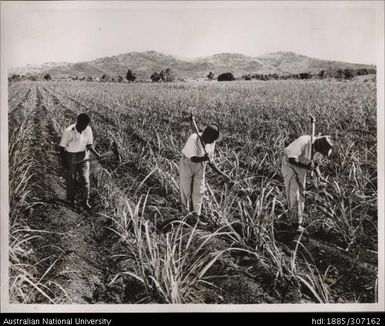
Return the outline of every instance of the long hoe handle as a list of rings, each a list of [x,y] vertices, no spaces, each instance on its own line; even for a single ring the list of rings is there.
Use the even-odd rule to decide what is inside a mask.
[[[311,162],[312,164],[314,160],[313,159],[314,154],[313,145],[314,140],[315,136],[315,126],[316,120],[314,116],[312,114],[311,116],[311,123],[312,127],[311,140]],[[311,169],[311,176],[312,178],[314,173]]]

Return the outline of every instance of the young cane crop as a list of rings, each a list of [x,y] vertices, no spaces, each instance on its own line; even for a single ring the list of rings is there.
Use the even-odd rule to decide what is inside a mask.
[[[219,123],[222,135],[216,150],[216,164],[234,179],[234,185],[226,185],[209,169],[207,175],[207,191],[202,211],[213,224],[214,238],[225,242],[220,250],[237,249],[262,257],[265,265],[273,269],[278,283],[291,282],[292,286],[305,287],[312,293],[314,301],[332,302],[331,294],[322,283],[326,271],[308,256],[302,257],[303,247],[299,248],[296,257],[288,257],[275,235],[275,225],[286,216],[286,202],[281,171],[281,161],[284,147],[297,137],[310,132],[308,117],[312,114],[317,117],[317,132],[331,135],[335,140],[335,150],[331,159],[321,162],[321,169],[328,177],[328,182],[323,188],[307,187],[305,223],[335,244],[349,252],[364,243],[368,250],[377,250],[377,206],[376,134],[376,101],[374,84],[355,81],[344,83],[331,80],[319,81],[303,81],[237,82],[229,83],[120,84],[82,83],[44,83],[40,90],[46,107],[51,109],[55,132],[60,133],[62,128],[72,122],[77,114],[84,111],[91,113],[97,148],[107,151],[110,141],[115,141],[122,153],[122,161],[118,166],[105,161],[93,175],[96,181],[96,192],[106,215],[113,223],[111,227],[127,246],[127,256],[137,262],[134,269],[119,272],[118,277],[134,277],[145,286],[148,301],[181,302],[202,300],[202,290],[207,284],[201,279],[188,278],[181,282],[177,272],[168,267],[179,264],[176,248],[189,236],[176,228],[167,236],[160,235],[156,228],[156,223],[177,216],[182,220],[179,211],[178,161],[182,146],[191,133],[189,117],[192,106],[200,128],[211,122]],[[15,98],[9,102],[24,111],[20,105],[28,92],[15,83]],[[22,194],[28,194],[16,177],[28,180],[29,170],[26,174],[16,173],[13,178],[13,188]],[[211,266],[209,261],[202,265],[215,269],[221,259],[219,256]],[[145,258],[142,263],[130,253],[135,252]],[[201,236],[198,231],[194,231],[194,242],[198,242]],[[169,284],[174,284],[174,292],[167,292]],[[17,146],[16,135],[10,146]],[[190,263],[194,260],[187,251]]]

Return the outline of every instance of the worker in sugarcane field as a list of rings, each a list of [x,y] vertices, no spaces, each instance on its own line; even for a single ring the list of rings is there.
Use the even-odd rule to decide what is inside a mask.
[[[331,154],[333,146],[332,140],[330,136],[323,136],[315,137],[308,135],[303,135],[295,140],[286,147],[284,151],[284,155],[282,161],[282,169],[288,205],[288,213],[289,221],[294,232],[304,232],[303,221],[303,216],[305,205],[305,197],[304,197],[306,177],[307,171],[315,172],[317,177],[321,177],[320,171],[317,164],[313,161],[319,159],[323,156],[327,157]]]
[[[93,148],[93,133],[92,129],[89,125],[91,121],[89,115],[82,113],[78,115],[76,123],[71,125],[65,129],[60,142],[60,157],[62,165],[65,171],[66,185],[66,198],[70,205],[74,208],[77,183],[77,177],[79,178],[83,199],[83,206],[87,209],[91,209],[89,202],[90,187],[89,176],[90,165],[89,161],[85,161],[89,156],[89,152],[92,152],[98,159],[101,155]]]
[[[215,124],[211,124],[206,127],[202,133],[194,133],[189,137],[182,150],[182,155],[179,166],[180,180],[180,186],[182,210],[187,213],[190,212],[194,212],[198,218],[201,214],[202,199],[205,191],[205,173],[207,162],[212,161],[215,147],[215,142],[219,137],[219,127]]]

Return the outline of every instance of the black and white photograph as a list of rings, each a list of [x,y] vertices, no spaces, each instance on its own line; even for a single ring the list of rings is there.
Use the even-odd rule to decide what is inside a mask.
[[[1,1],[1,312],[223,312],[384,311],[384,1]]]

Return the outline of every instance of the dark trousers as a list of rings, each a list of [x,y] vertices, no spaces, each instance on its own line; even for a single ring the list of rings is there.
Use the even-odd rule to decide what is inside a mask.
[[[81,193],[84,201],[88,201],[89,197],[90,189],[89,174],[90,166],[89,162],[80,163],[74,165],[73,163],[80,161],[86,158],[86,151],[75,153],[65,152],[66,167],[66,196],[68,201],[74,201],[77,189],[80,186]]]

